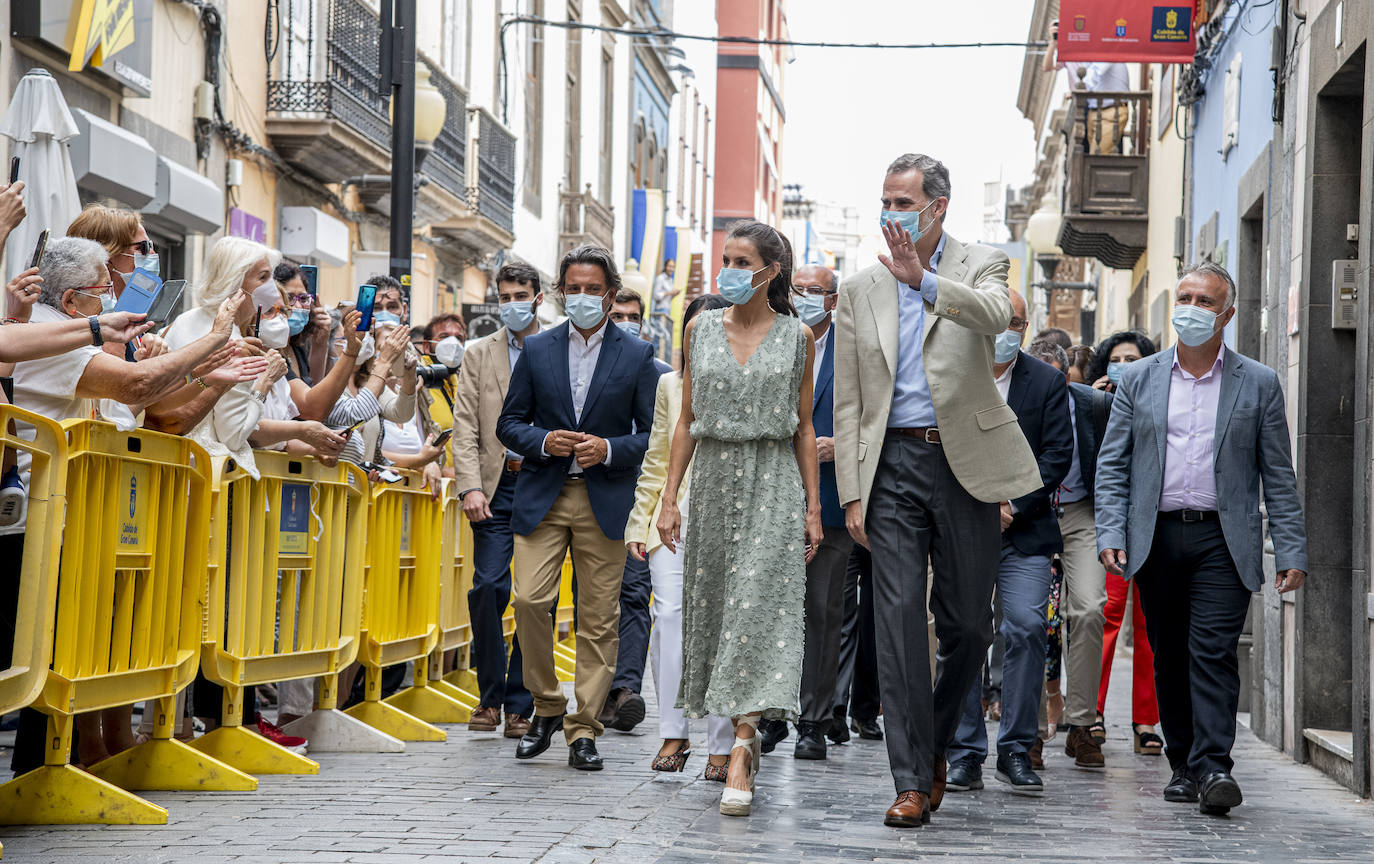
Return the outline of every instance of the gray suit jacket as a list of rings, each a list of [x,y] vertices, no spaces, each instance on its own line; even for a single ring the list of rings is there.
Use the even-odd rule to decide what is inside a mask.
[[[1262,558],[1261,483],[1275,552],[1275,568],[1307,570],[1304,517],[1296,487],[1284,401],[1277,374],[1268,367],[1225,348],[1216,423],[1213,467],[1222,532],[1242,582],[1252,591],[1260,591],[1264,581]],[[1172,348],[1128,366],[1117,389],[1106,434],[1099,451],[1095,484],[1096,524],[1099,553],[1106,549],[1125,549],[1127,557],[1126,576],[1131,577],[1146,562],[1151,549],[1164,477],[1169,391],[1175,352]]]

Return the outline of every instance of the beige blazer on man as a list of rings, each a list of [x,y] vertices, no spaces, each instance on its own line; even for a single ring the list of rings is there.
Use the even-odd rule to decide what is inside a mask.
[[[489,500],[495,495],[506,459],[506,449],[496,437],[496,427],[509,385],[510,375],[507,328],[502,327],[494,333],[474,341],[467,346],[458,372],[455,397],[452,445],[456,486],[460,493],[480,488]]]
[[[1013,413],[999,394],[992,371],[994,336],[1005,330],[1012,316],[1007,280],[1009,262],[1005,252],[979,244],[964,245],[946,233],[944,250],[937,269],[937,305],[925,304],[923,362],[944,451],[956,479],[976,500],[1001,503],[1029,493],[1043,485],[1037,463]],[[846,279],[840,290],[836,315],[835,376],[835,460],[840,503],[862,501],[865,514],[888,423],[899,353],[899,290],[905,290],[880,262]]]

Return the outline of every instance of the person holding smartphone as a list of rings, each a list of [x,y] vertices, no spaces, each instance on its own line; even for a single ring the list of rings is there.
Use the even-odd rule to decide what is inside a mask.
[[[319,303],[317,293],[306,281],[307,272],[300,265],[284,260],[274,268],[274,280],[286,295],[289,336],[289,349],[283,352],[291,372],[308,386],[324,379],[330,367],[330,335],[332,320],[328,311]]]

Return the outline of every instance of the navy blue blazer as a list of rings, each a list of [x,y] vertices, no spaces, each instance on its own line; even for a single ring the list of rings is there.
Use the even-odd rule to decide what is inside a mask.
[[[658,376],[650,343],[633,338],[609,321],[579,423],[574,416],[568,358],[568,322],[527,338],[510,378],[507,394],[497,425],[497,438],[508,448],[522,455],[524,461],[516,483],[511,529],[517,534],[528,535],[541,523],[561,491],[574,457],[543,456],[543,442],[550,432],[559,429],[584,432],[605,438],[610,446],[610,462],[584,469],[585,480],[595,520],[606,537],[622,541],[651,427]]]
[[[1044,485],[1032,493],[1012,501],[1015,511],[1013,520],[1003,537],[1024,555],[1049,555],[1062,551],[1062,538],[1053,504],[1053,495],[1067,474],[1072,462],[1073,450],[1073,426],[1070,422],[1066,376],[1054,367],[1023,352],[1019,353],[1008,389],[1007,403],[1016,414],[1020,427],[1036,458]]]
[[[1113,396],[1110,392],[1096,389],[1084,384],[1071,382],[1069,386],[1073,397],[1075,436],[1077,441],[1081,475],[1089,500],[1093,498],[1097,458],[1111,410]],[[1102,403],[1101,416],[1103,420],[1099,429],[1095,417],[1095,405],[1098,401]]]
[[[835,329],[832,321],[824,352],[818,359],[819,371],[813,396],[813,426],[817,437],[834,437],[834,391],[833,387],[834,373],[834,351]],[[819,463],[819,497],[821,504],[821,520],[824,527],[845,528],[845,515],[839,501],[834,461]]]

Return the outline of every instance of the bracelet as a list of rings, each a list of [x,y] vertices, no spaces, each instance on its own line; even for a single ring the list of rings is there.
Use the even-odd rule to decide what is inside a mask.
[[[349,353],[345,351],[343,355],[348,358],[356,360],[360,352]]]
[[[14,317],[4,317],[2,324],[19,324],[28,323],[28,321]]]
[[[266,392],[253,391],[253,395],[259,402],[265,403],[268,393]]]
[[[200,376],[195,376],[193,380],[199,386],[201,390],[208,390],[209,388],[207,384],[203,380]]]

